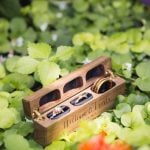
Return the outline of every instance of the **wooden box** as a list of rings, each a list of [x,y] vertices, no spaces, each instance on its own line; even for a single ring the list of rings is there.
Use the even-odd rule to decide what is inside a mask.
[[[73,131],[78,126],[80,119],[93,119],[100,115],[104,111],[110,108],[114,105],[117,95],[124,93],[125,89],[125,80],[115,75],[110,71],[111,67],[111,62],[110,58],[104,57],[100,57],[94,61],[85,65],[81,68],[80,68],[73,72],[59,79],[53,83],[46,87],[44,87],[31,95],[27,97],[23,100],[24,111],[27,117],[33,119],[34,123],[34,128],[35,128],[34,132],[35,140],[42,145],[47,145],[59,136],[60,133],[64,130]]]

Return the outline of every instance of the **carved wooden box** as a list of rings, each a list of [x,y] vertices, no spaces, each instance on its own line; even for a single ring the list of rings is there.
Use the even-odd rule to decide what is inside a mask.
[[[125,89],[125,80],[115,75],[110,71],[111,67],[111,62],[110,58],[104,57],[100,57],[94,61],[85,65],[77,70],[59,79],[53,83],[46,87],[44,87],[31,95],[27,97],[23,100],[24,111],[27,117],[33,119],[35,128],[34,132],[35,140],[42,145],[47,145],[59,136],[60,133],[64,130],[73,131],[78,126],[80,119],[93,119],[100,115],[100,114],[113,106],[115,102],[117,95],[124,93]]]

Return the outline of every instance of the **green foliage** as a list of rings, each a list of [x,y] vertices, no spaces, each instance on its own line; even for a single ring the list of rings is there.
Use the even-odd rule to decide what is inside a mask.
[[[1,0],[0,3],[0,16],[3,16],[9,18],[9,19],[14,17],[20,15],[20,10],[21,8],[18,0],[12,0],[14,1],[10,0]]]
[[[149,65],[150,67],[150,61],[146,61],[144,62],[143,62],[137,65],[136,70],[137,75],[142,78],[149,78],[150,72]]]
[[[65,142],[63,141],[54,141],[51,145],[46,147],[45,150],[55,150],[53,149],[58,150],[64,150],[65,146]]]
[[[117,118],[120,118],[123,114],[131,111],[131,108],[129,104],[124,103],[120,103],[120,105],[119,103],[114,111],[115,114]]]
[[[13,108],[3,108],[0,113],[0,128],[3,129],[10,128],[14,123],[18,123],[20,120],[19,115],[18,117],[18,112]],[[6,116],[7,114],[7,118]]]
[[[32,87],[34,84],[34,80],[32,76],[25,75],[17,73],[14,73],[7,75],[3,80],[4,85],[3,90],[10,91],[15,90],[13,89],[21,90],[25,90]]]
[[[26,31],[27,27],[25,20],[22,18],[15,18],[11,20],[10,25],[11,34],[13,37],[17,37],[18,36],[24,32]]]
[[[0,63],[0,78],[4,78],[6,76],[6,72],[4,67],[3,64]]]
[[[23,136],[17,134],[13,134],[8,136],[4,139],[5,147],[9,150],[14,150],[18,149],[27,150],[32,150],[30,147],[29,143],[28,142]]]
[[[30,122],[24,122],[22,121],[13,126],[11,130],[14,130],[14,132],[18,134],[23,136],[27,136],[28,134],[33,132],[33,124]],[[15,131],[16,129],[16,132]]]
[[[9,93],[5,92],[0,92],[0,109],[7,108],[8,107],[9,99],[10,96]]]
[[[17,63],[20,58],[19,56],[14,56],[12,57],[7,59],[5,65],[6,65],[6,69],[10,72],[15,72],[15,70]]]
[[[143,91],[150,91],[150,75],[149,77],[150,70],[149,69],[150,61],[146,61],[144,62],[143,62],[139,64],[138,65],[136,68],[136,72],[139,77],[140,78],[136,79],[135,84]]]
[[[83,12],[87,10],[89,6],[89,3],[84,0],[77,0],[73,2],[73,6],[76,11],[79,12]]]
[[[135,105],[143,105],[147,102],[149,101],[149,97],[146,95],[137,93],[135,94],[129,94],[128,97],[124,97],[126,102],[127,103],[132,107]]]
[[[149,92],[150,90],[150,78],[143,78],[145,79],[138,78],[135,82],[135,83],[140,89],[140,90]]]
[[[76,50],[72,47],[68,46],[59,46],[57,49],[56,54],[49,59],[52,61],[59,61],[57,60],[65,61],[70,59],[73,53],[75,53],[74,50]]]
[[[35,58],[48,58],[51,52],[51,48],[48,44],[42,43],[35,44],[33,43],[29,43],[28,46],[28,52],[30,57]]]
[[[61,137],[45,148],[47,150],[71,150],[76,150],[79,143],[102,131],[107,132],[107,141],[110,143],[117,139],[121,139],[130,144],[136,149],[141,150],[145,150],[149,149],[149,140],[150,110],[150,106],[149,102],[150,98],[150,71],[149,67],[150,49],[150,32],[149,9],[139,1],[119,0],[92,0],[57,1],[49,0],[40,1],[34,0],[30,3],[21,1],[26,6],[20,7],[19,0],[0,0],[0,16],[4,16],[8,18],[0,18],[0,96],[0,149],[17,150],[15,149],[36,150],[43,150],[41,146],[32,140],[33,124],[25,118],[22,105],[22,99],[26,96],[32,93],[34,88],[38,88],[36,84],[48,85],[63,76],[100,56],[108,56],[112,58],[112,68],[114,72],[127,80],[127,89],[126,96],[119,96],[116,107],[104,113],[99,117],[92,121],[82,121],[77,131],[69,134],[65,132]]]
[[[40,62],[38,66],[38,71],[39,77],[43,85],[47,85],[54,81],[58,78],[60,74],[60,69],[59,67],[56,63],[52,62],[47,61],[49,60],[45,60],[41,62]]]
[[[30,74],[34,72],[35,72],[37,65],[38,65],[38,61],[27,56],[26,56],[19,58],[16,64],[15,68],[15,72],[17,72],[23,74]]]

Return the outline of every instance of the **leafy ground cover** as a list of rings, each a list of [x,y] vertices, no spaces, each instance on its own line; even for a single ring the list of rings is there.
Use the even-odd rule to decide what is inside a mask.
[[[19,149],[26,150],[40,150],[44,149],[33,140],[33,124],[31,120],[26,119],[23,112],[22,103],[23,97],[30,94],[38,89],[51,83],[63,76],[100,56],[110,56],[112,59],[112,67],[114,72],[127,80],[127,88],[126,95],[118,97],[115,108],[104,113],[99,117],[93,121],[82,121],[77,131],[69,134],[65,132],[55,141],[50,145],[45,148],[45,150],[67,150],[80,149],[81,142],[85,143],[98,136],[101,132],[105,132],[105,143],[112,146],[118,139],[126,143],[131,149],[146,150],[150,149],[150,75],[150,38],[149,17],[150,15],[148,3],[145,6],[141,1],[123,0],[100,0],[102,1],[94,0],[55,1],[49,0],[39,1],[35,0],[26,2],[21,1],[21,4],[16,0],[12,5],[15,11],[10,9],[7,13],[3,8],[7,10],[10,0],[2,1],[0,7],[0,39],[0,130],[0,149],[5,150],[15,150]]]

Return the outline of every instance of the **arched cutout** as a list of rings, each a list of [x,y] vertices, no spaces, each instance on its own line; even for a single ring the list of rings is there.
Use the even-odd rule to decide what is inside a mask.
[[[64,88],[63,89],[64,94],[65,93],[73,89],[79,88],[79,87],[83,86],[83,82],[82,77],[78,77],[65,84]]]
[[[59,99],[60,99],[60,92],[57,88],[56,90],[50,92],[42,97],[41,98],[39,104],[41,106],[50,102],[55,101]]]
[[[88,71],[86,75],[86,80],[90,80],[90,79],[104,75],[105,72],[104,67],[103,65],[99,65],[95,67]]]

